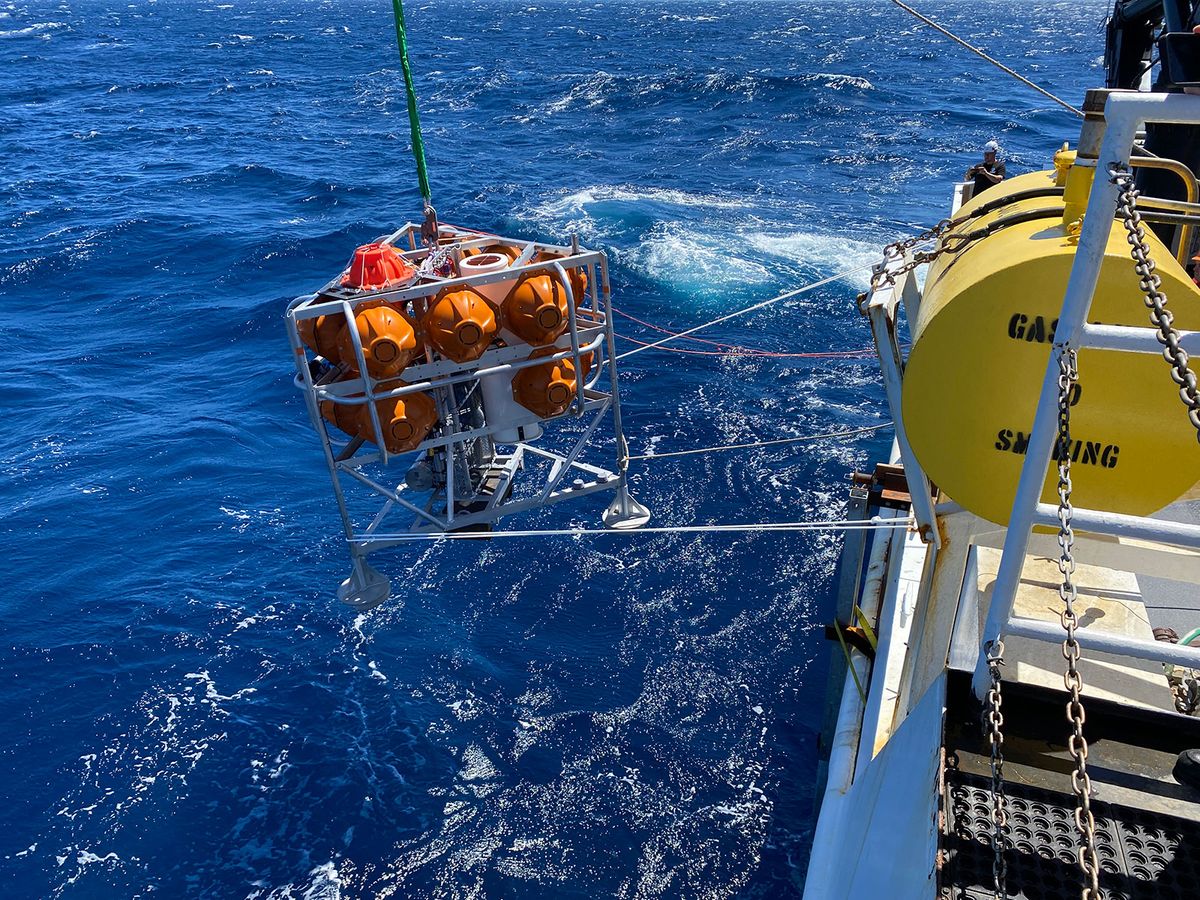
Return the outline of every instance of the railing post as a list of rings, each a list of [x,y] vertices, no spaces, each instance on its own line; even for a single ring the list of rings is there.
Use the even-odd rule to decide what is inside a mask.
[[[896,337],[895,326],[896,309],[899,301],[905,299],[906,310],[910,309],[912,294],[908,287],[913,273],[907,272],[872,290],[867,301],[867,314],[880,363],[886,395],[912,503],[912,509],[919,533],[924,541],[940,549],[941,542],[932,501],[930,483],[911,448],[904,425],[902,409],[903,360]],[[910,260],[905,252],[896,258],[890,258],[885,265],[890,270],[899,269]],[[912,302],[911,309],[915,310],[916,304]]]

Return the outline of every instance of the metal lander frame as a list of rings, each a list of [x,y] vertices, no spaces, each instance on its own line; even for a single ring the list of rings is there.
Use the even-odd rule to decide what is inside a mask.
[[[369,292],[343,287],[337,277],[318,292],[297,297],[287,308],[286,321],[296,369],[295,386],[302,391],[312,423],[321,441],[353,566],[351,574],[338,588],[339,599],[357,609],[371,609],[390,596],[390,581],[366,562],[367,554],[440,533],[490,530],[490,524],[504,516],[607,490],[616,495],[602,516],[606,528],[635,529],[649,521],[650,511],[630,497],[626,481],[627,447],[622,428],[607,260],[603,252],[581,249],[574,238],[570,247],[514,239],[441,224],[437,249],[420,246],[420,225],[410,223],[380,241],[392,245],[421,275],[414,284]],[[530,360],[531,345],[491,347],[475,360],[464,363],[436,358],[427,345],[424,360],[411,363],[398,378],[378,379],[369,376],[357,327],[348,329],[361,375],[336,368],[307,348],[298,331],[299,322],[328,314],[341,315],[350,323],[357,308],[383,301],[406,304],[418,319],[441,291],[449,287],[482,287],[516,279],[528,272],[556,275],[567,296],[568,328],[541,356]],[[561,359],[573,360],[576,381],[574,397],[566,411],[547,420],[530,411],[523,417],[488,423],[482,401],[481,377],[513,375],[523,369]],[[434,397],[440,420],[416,449],[398,455],[387,450],[375,401],[423,391]],[[521,254],[502,272],[443,278],[430,272],[431,255],[498,245],[519,249]],[[560,453],[518,439],[509,453],[497,452],[497,433],[533,427],[568,416],[588,423],[569,449]],[[360,438],[345,438],[321,417],[322,403],[366,405],[375,439],[373,447]],[[610,414],[617,448],[616,472],[580,460],[589,439]],[[350,509],[345,486],[361,486],[383,501],[368,524],[360,527]],[[588,295],[577,309],[568,268],[586,271]],[[524,493],[514,498],[518,471],[536,467],[542,471],[536,483],[528,476],[519,480]],[[397,483],[387,475],[400,460],[410,464],[404,480]],[[533,263],[540,251],[556,258]],[[598,386],[607,367],[608,390]]]

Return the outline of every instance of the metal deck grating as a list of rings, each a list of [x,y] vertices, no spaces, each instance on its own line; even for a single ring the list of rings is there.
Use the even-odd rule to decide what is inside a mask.
[[[1097,830],[1097,851],[1101,861],[1100,887],[1104,900],[1165,900],[1200,897],[1200,823],[1137,809],[1094,801]],[[1076,839],[1073,796],[1009,782],[1008,787],[1009,814],[1008,887],[1010,897],[1026,900],[1074,900],[1079,897],[1083,879],[1076,861]],[[939,896],[945,900],[992,900],[992,853],[989,845],[991,800],[990,779],[948,768],[946,774],[946,829],[942,844],[946,855]]]

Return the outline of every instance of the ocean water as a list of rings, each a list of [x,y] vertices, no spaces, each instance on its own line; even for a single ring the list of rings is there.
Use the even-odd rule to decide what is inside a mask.
[[[15,2],[0,6],[0,330],[7,353],[0,489],[4,639],[0,644],[0,885],[20,898],[652,898],[799,897],[813,828],[813,784],[839,537],[834,534],[677,534],[432,545],[375,558],[396,589],[390,604],[360,616],[332,598],[349,567],[321,455],[292,382],[282,315],[287,300],[324,283],[358,244],[419,215],[401,83],[387,1]],[[435,0],[407,9],[436,203],[449,222],[556,241],[572,233],[610,255],[616,305],[637,318],[677,330],[872,259],[882,244],[945,215],[950,185],[992,137],[1006,148],[1010,173],[1039,168],[1078,130],[1075,119],[883,2],[464,2]],[[871,361],[736,357],[652,352],[623,365],[626,425],[633,454],[816,433],[887,420]],[[638,463],[632,486],[660,524],[839,518],[848,472],[887,455],[884,432],[860,440]],[[1103,3],[926,0],[920,7],[1075,103],[1101,80]],[[865,348],[869,332],[853,310],[861,275],[708,331],[708,339],[787,353]],[[596,497],[504,523],[506,528],[597,524],[604,501]],[[623,319],[620,332],[645,342],[657,333]]]

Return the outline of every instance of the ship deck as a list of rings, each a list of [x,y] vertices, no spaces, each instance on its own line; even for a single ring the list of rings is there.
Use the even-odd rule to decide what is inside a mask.
[[[1093,781],[1101,894],[1107,900],[1164,900],[1197,896],[1200,884],[1200,793],[1176,783],[1170,773],[1179,751],[1200,746],[1200,720],[1095,697],[1088,702],[1089,772]],[[1013,683],[1005,686],[1005,781],[1009,814],[1008,889],[1010,897],[1038,900],[1079,897],[1082,876],[1076,861],[1075,798],[1069,791],[1070,758],[1065,747],[1066,732],[1061,693],[1041,686]],[[988,746],[982,737],[978,704],[971,691],[969,673],[953,672],[948,683],[942,786],[940,897],[950,900],[992,899],[991,792]]]
[[[1101,893],[1105,900],[1145,900],[1200,896],[1200,791],[1177,782],[1172,773],[1179,752],[1200,747],[1200,719],[1179,713],[1162,664],[1084,650],[1082,663],[1089,773],[1092,779]],[[1009,826],[1006,854],[1009,896],[1031,900],[1078,897],[1082,886],[1070,775],[1074,764],[1068,752],[1062,650],[1057,644],[1021,639],[1007,640],[1003,674],[1004,770]],[[975,616],[985,616],[999,555],[984,531],[965,572],[963,598],[947,676],[940,789],[939,896],[945,900],[994,898],[992,883],[990,751],[981,727],[981,709],[969,683],[977,655]],[[1156,629],[1171,628],[1181,637],[1200,623],[1200,595],[1171,566],[1192,566],[1195,555],[1172,547],[1084,539],[1077,576],[1081,627],[1150,640]],[[1057,563],[1045,545],[1026,559],[1014,610],[1022,616],[1057,622],[1059,608]],[[1200,522],[1200,504],[1184,500],[1159,515],[1177,521]],[[1135,550],[1158,552],[1170,564],[1130,566],[1138,557]],[[971,627],[962,628],[964,611]]]

